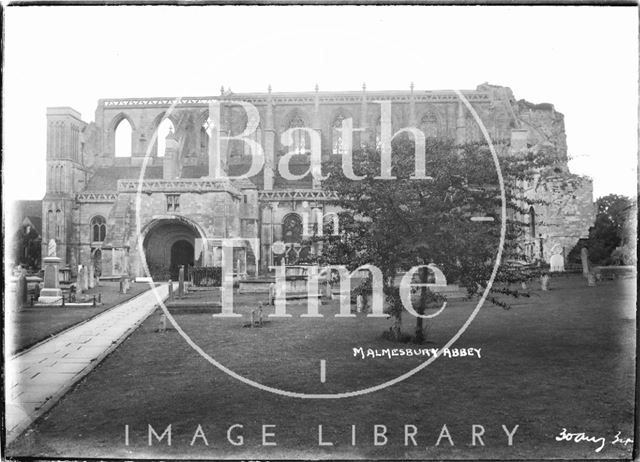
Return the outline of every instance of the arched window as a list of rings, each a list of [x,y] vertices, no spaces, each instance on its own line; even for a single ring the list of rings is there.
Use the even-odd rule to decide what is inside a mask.
[[[308,152],[307,143],[307,136],[305,132],[301,130],[296,130],[292,132],[293,143],[290,147],[290,152],[294,152],[296,154],[304,154]],[[289,124],[289,129],[305,127],[305,124],[302,118],[298,116],[292,118]]]
[[[175,127],[173,123],[169,118],[165,118],[160,124],[157,129],[156,150],[156,154],[158,157],[162,157],[165,155],[166,145],[166,138],[169,132],[175,132]]]
[[[285,216],[283,220],[282,227],[282,233],[283,239],[285,243],[297,243],[301,242],[302,238],[303,226],[302,221],[299,215],[294,213],[292,213]]]
[[[63,227],[62,213],[60,209],[56,209],[56,230],[55,234],[57,239],[60,239],[62,235],[62,225]]]
[[[130,157],[132,154],[132,129],[131,125],[127,119],[123,118],[118,124],[115,129],[115,157]]]
[[[434,138],[438,136],[439,132],[439,128],[438,119],[436,114],[432,112],[429,112],[423,116],[420,122],[420,129],[424,134],[426,138],[432,137]]]
[[[200,129],[200,150],[201,154],[206,156],[208,153],[209,135],[207,131],[208,123],[206,119]]]
[[[52,210],[48,210],[47,215],[47,235],[49,239],[54,238],[55,236],[55,228],[54,215]]]
[[[532,205],[529,210],[529,229],[531,239],[536,237],[536,214],[534,209]]]
[[[343,143],[342,134],[342,123],[345,118],[341,113],[335,119],[333,123],[332,135],[333,135],[332,149],[332,153],[336,155],[342,155],[345,151]]]
[[[91,231],[91,237],[92,242],[102,242],[105,240],[106,232],[106,221],[104,217],[100,216],[96,216],[92,218],[90,225]]]

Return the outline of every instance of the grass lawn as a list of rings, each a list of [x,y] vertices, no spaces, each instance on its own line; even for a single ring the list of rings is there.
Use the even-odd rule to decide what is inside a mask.
[[[362,396],[336,400],[314,400],[287,398],[256,389],[233,378],[207,363],[173,330],[157,333],[159,313],[153,315],[65,398],[6,450],[8,455],[145,458],[410,458],[513,459],[536,458],[630,458],[631,446],[609,444],[619,430],[622,437],[633,437],[635,342],[635,279],[607,281],[592,289],[579,277],[553,279],[551,292],[533,291],[531,298],[517,299],[509,312],[487,304],[453,347],[481,349],[481,357],[440,358],[417,374],[392,387]],[[338,393],[378,384],[404,373],[423,361],[424,357],[354,358],[353,348],[394,348],[414,345],[397,345],[380,338],[391,321],[360,316],[354,319],[334,318],[338,305],[322,305],[323,318],[299,318],[307,306],[299,303],[288,305],[292,318],[273,319],[261,329],[241,328],[248,318],[220,319],[204,314],[176,314],[176,320],[200,347],[233,370],[266,385],[304,393]],[[466,320],[476,303],[456,301],[430,323],[428,348],[443,346]],[[598,443],[555,441],[562,429],[607,438],[603,452],[595,452]],[[159,434],[172,424],[172,446],[162,442],[148,446],[147,435],[149,423]],[[236,447],[227,441],[227,427],[241,423],[244,444]],[[375,424],[386,425],[387,445],[374,446],[373,434]],[[270,429],[278,446],[263,446],[261,425],[276,425]],[[472,425],[483,425],[485,446],[472,444]],[[415,445],[404,445],[404,425],[416,425]],[[236,311],[246,313],[256,302],[239,296]],[[323,439],[334,446],[318,446],[318,424],[323,426]],[[440,446],[434,446],[445,424],[452,439],[442,438]],[[511,447],[501,425],[511,431],[518,425]],[[326,360],[326,383],[320,381],[320,360]],[[209,445],[201,437],[190,445],[199,424]],[[413,329],[415,319],[404,316],[405,330]],[[352,424],[356,426],[356,446],[351,445]],[[129,426],[129,446],[125,444],[125,425]]]
[[[114,306],[132,298],[149,289],[149,285],[145,283],[137,283],[131,284],[131,291],[127,294],[119,294],[119,282],[102,281],[100,286],[89,290],[85,294],[89,296],[101,293],[102,304],[95,307],[72,307],[68,306],[32,307],[25,307],[15,312],[6,312],[7,320],[7,326],[11,326],[7,331],[8,349],[9,354],[14,354],[31,346],[76,324],[92,317]]]

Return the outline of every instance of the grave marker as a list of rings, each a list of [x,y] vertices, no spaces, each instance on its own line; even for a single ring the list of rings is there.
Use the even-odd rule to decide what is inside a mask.
[[[61,259],[56,256],[57,246],[55,240],[51,239],[48,245],[48,256],[43,259],[44,271],[44,287],[41,291],[38,300],[39,303],[58,305],[63,303],[62,292],[59,286],[59,267],[61,263]]]
[[[179,274],[178,296],[181,299],[184,295],[184,265],[180,265]]]

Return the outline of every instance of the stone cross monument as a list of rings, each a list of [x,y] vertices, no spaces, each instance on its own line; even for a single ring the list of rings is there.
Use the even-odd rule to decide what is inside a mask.
[[[55,240],[51,239],[48,244],[48,256],[43,259],[44,269],[44,287],[41,291],[38,299],[38,303],[53,305],[62,305],[62,292],[59,285],[59,268],[62,260],[56,256],[57,246]]]

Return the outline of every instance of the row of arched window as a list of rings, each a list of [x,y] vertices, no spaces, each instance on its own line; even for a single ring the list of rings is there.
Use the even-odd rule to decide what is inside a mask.
[[[67,187],[65,174],[63,165],[49,165],[48,186],[48,190],[54,192],[62,192],[66,191]]]
[[[64,218],[61,210],[57,208],[55,212],[50,208],[47,213],[46,221],[47,231],[47,235],[49,239],[55,238],[56,239],[61,239],[63,235]]]
[[[81,141],[80,140],[80,129],[78,126],[71,124],[68,129],[64,121],[57,121],[55,122],[50,122],[49,125],[47,140],[47,150],[51,158],[56,159],[63,158],[70,158],[77,162],[80,160]]]
[[[117,125],[115,129],[115,157],[128,157],[132,155],[132,128],[130,122],[124,117]],[[442,136],[443,132],[437,114],[429,112],[421,118],[418,128],[422,130],[427,138]],[[334,118],[332,125],[331,144],[333,154],[344,154],[345,146],[341,130],[345,115],[341,113]],[[165,139],[170,131],[175,132],[175,126],[169,118],[164,118],[158,128],[154,151],[159,158],[165,155]],[[292,134],[292,144],[289,149],[296,154],[305,154],[310,152],[310,143],[309,136],[302,130],[295,130]],[[200,150],[204,153],[208,148],[208,122],[204,121],[200,131]],[[295,114],[291,117],[287,129],[303,128],[307,126],[300,115]],[[262,129],[260,124],[252,136],[253,140],[262,144]],[[381,132],[380,119],[378,119],[375,135],[376,145],[380,144]],[[244,147],[244,154],[249,155],[250,149],[246,143],[242,143]]]

